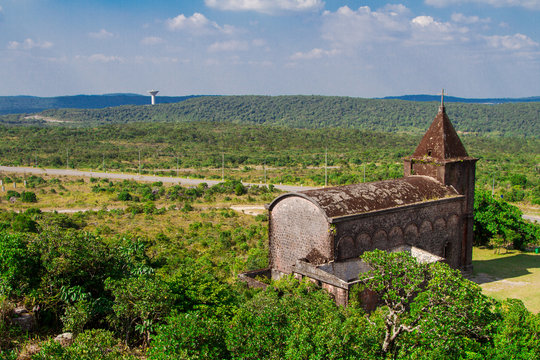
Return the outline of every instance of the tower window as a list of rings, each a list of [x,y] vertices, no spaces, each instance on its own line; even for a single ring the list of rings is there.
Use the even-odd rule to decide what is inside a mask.
[[[432,149],[428,149],[427,152],[427,156],[432,156]]]

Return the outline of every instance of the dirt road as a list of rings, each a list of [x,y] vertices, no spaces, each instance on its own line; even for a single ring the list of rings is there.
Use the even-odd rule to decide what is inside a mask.
[[[0,172],[13,173],[19,173],[31,175],[71,176],[88,177],[113,179],[122,180],[132,180],[148,182],[155,182],[160,181],[164,183],[169,183],[180,184],[184,186],[195,186],[204,182],[211,186],[222,182],[218,180],[194,179],[160,176],[117,173],[85,171],[68,169],[49,169],[30,167],[22,167],[0,166]],[[278,185],[274,184],[275,188],[288,192],[295,192],[305,190],[314,189],[314,187],[297,186],[287,185]],[[255,185],[259,186],[262,184],[246,183],[242,183],[245,185]]]

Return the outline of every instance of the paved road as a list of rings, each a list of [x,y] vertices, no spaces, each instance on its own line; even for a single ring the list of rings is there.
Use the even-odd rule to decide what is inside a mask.
[[[211,186],[222,182],[218,180],[192,179],[173,177],[119,173],[97,172],[66,169],[47,169],[31,167],[22,167],[0,166],[0,172],[20,173],[32,175],[76,176],[85,177],[103,178],[123,180],[133,180],[149,182],[155,182],[160,181],[166,183],[180,184],[186,186],[195,186],[204,182]],[[289,192],[294,192],[312,189],[315,187],[283,185],[273,185],[278,189]],[[242,183],[245,185],[260,185],[262,184],[246,183]]]

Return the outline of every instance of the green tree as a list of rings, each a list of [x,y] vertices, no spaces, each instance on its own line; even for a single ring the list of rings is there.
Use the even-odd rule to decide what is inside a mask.
[[[380,342],[382,354],[407,354],[413,347],[406,346],[409,342],[422,344],[421,350],[425,353],[429,351],[440,352],[449,357],[463,357],[465,350],[477,349],[477,345],[489,340],[490,328],[496,316],[491,312],[493,302],[483,295],[479,286],[461,277],[459,272],[450,268],[445,263],[420,264],[410,254],[403,252],[391,253],[379,250],[364,253],[361,257],[373,270],[361,275],[366,288],[376,293],[381,304],[381,308],[371,316],[382,316],[384,327],[384,335]]]
[[[229,325],[227,337],[227,346],[234,359],[341,359],[346,357],[349,349],[345,345],[342,333],[342,325],[345,318],[341,308],[336,305],[326,291],[317,288],[312,284],[306,281],[299,282],[291,277],[285,277],[258,294],[241,306]]]
[[[165,325],[159,326],[156,331],[156,334],[150,345],[148,353],[149,359],[154,360],[181,359],[198,360],[215,359],[230,359],[230,354],[226,346],[225,339],[228,319],[217,317],[210,311],[193,311],[185,313],[178,313],[168,318]]]
[[[39,270],[39,256],[28,248],[26,239],[20,234],[12,234],[2,231],[0,234],[0,296],[22,296],[39,282],[39,278],[35,275]]]
[[[476,244],[485,245],[493,238],[498,235],[502,236],[513,243],[514,248],[519,249],[525,245],[536,242],[540,237],[540,225],[527,222],[522,218],[522,213],[517,207],[512,205],[501,199],[492,197],[489,192],[479,190],[475,192],[474,236]]]
[[[117,280],[107,279],[105,282],[105,289],[111,292],[114,299],[113,309],[114,311],[114,316],[111,320],[112,325],[117,327],[124,335],[126,345],[128,344],[132,333],[139,333],[145,345],[149,343],[151,335],[154,331],[156,325],[168,316],[175,299],[167,284],[155,276],[141,275],[141,276]]]
[[[498,360],[508,359],[511,353],[511,358],[517,360],[540,359],[540,315],[530,313],[525,307],[521,301],[516,299],[508,299],[501,304],[501,310],[502,320],[499,321],[494,338],[494,345],[488,357],[491,359]]]

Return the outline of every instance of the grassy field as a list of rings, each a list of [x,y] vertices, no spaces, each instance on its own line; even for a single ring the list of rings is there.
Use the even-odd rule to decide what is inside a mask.
[[[474,269],[473,276],[473,280],[480,284],[486,295],[502,300],[508,298],[516,298],[522,300],[527,308],[534,313],[540,313],[540,254],[510,250],[506,254],[503,249],[502,254],[496,254],[493,249],[481,248],[475,247],[473,251],[473,263]]]

